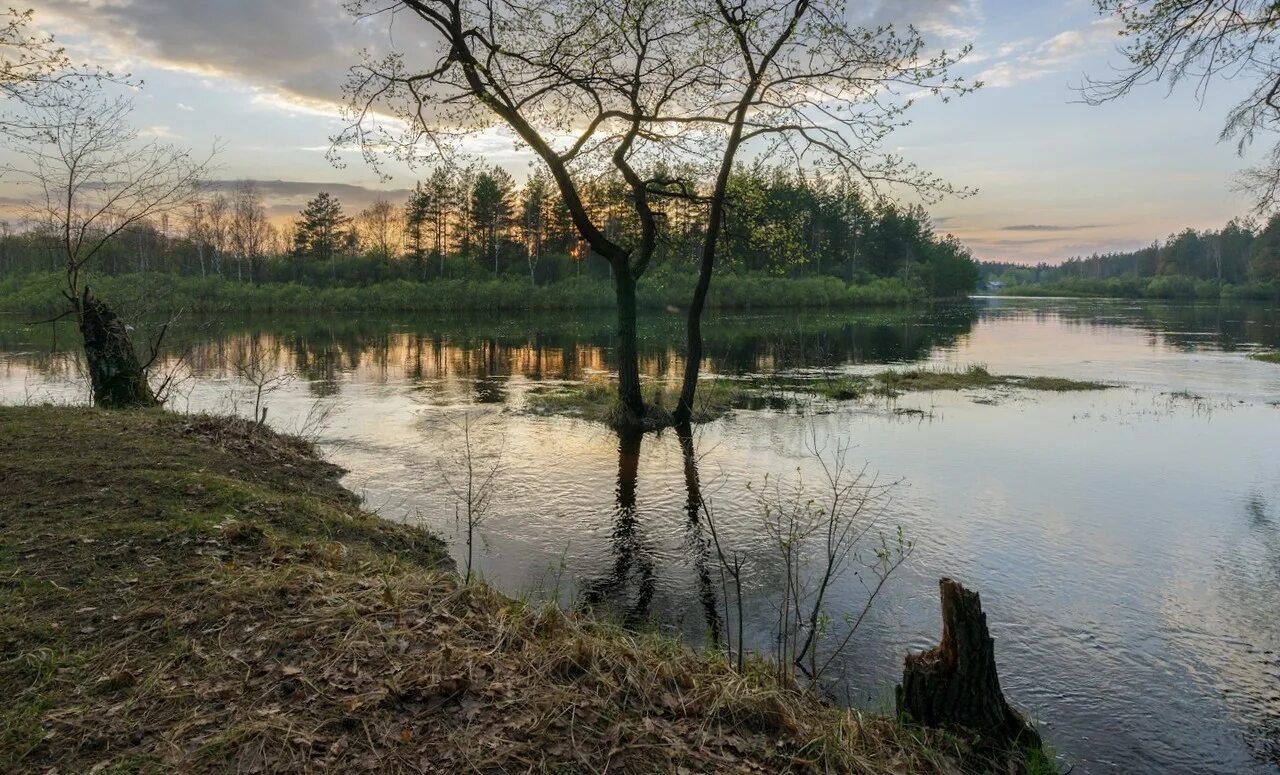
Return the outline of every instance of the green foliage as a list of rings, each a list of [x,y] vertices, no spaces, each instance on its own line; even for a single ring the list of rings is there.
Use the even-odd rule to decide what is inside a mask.
[[[478,269],[479,277],[421,281],[396,279],[360,286],[321,287],[291,282],[268,283],[256,286],[215,277],[191,277],[154,273],[94,277],[90,280],[95,293],[110,302],[146,299],[151,311],[182,310],[193,313],[260,312],[530,310],[613,309],[615,292],[607,279],[569,277],[561,281],[531,288],[527,279],[512,277],[493,279]],[[923,289],[895,279],[877,279],[862,285],[848,285],[833,276],[792,279],[751,275],[728,275],[717,279],[708,302],[715,308],[747,309],[868,306],[905,304],[927,298]],[[60,274],[49,272],[0,280],[0,313],[51,317],[64,311],[66,301],[58,294]],[[685,274],[661,273],[640,288],[639,306],[650,309],[682,308],[688,301],[695,278]]]
[[[307,203],[285,240],[264,240],[249,252],[228,235],[226,200],[177,220],[185,230],[146,223],[107,244],[93,267],[103,277],[149,272],[180,277],[217,277],[261,284],[296,284],[313,288],[362,287],[394,281],[520,279],[535,287],[574,279],[610,282],[611,266],[581,243],[553,180],[538,168],[520,189],[502,168],[474,165],[461,169],[438,166],[398,208],[381,201],[359,215],[363,227],[356,229],[336,198],[323,191]],[[726,305],[747,307],[855,303],[895,303],[914,298],[962,296],[975,288],[979,271],[969,251],[955,237],[934,235],[929,216],[922,208],[867,203],[855,186],[758,164],[734,171],[726,230],[718,252],[713,294],[721,295]],[[641,294],[656,295],[645,287],[653,282],[687,289],[683,298],[662,298],[663,304],[688,304],[705,226],[704,205],[677,197],[662,199],[657,251],[638,287]],[[582,187],[593,217],[618,245],[633,246],[640,240],[628,188],[620,178],[607,175]],[[49,235],[32,230],[0,236],[0,279],[59,269],[48,248]],[[734,274],[750,279],[723,293],[717,286]],[[771,278],[802,282],[794,288],[765,282]],[[681,178],[697,178],[693,171],[680,170]]]
[[[1185,230],[1141,250],[1070,259],[1059,266],[1041,265],[1032,267],[990,262],[979,265],[980,280],[989,284],[998,282],[1004,295],[1188,299],[1280,299],[1280,215],[1276,215],[1257,235],[1252,226],[1235,219],[1218,231]]]

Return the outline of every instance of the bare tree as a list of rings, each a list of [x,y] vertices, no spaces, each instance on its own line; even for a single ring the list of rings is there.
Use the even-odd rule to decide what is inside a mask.
[[[461,422],[452,422],[456,446],[450,457],[438,460],[443,479],[455,500],[455,520],[459,531],[463,531],[466,550],[464,583],[469,584],[472,578],[474,547],[477,530],[488,517],[498,489],[498,478],[501,472],[505,437],[490,432],[485,424],[492,416],[482,415],[474,416],[464,413]]]
[[[1280,27],[1280,4],[1266,0],[1095,0],[1098,10],[1117,19],[1122,26],[1120,34],[1126,42],[1121,49],[1130,65],[1111,78],[1086,81],[1083,96],[1091,104],[1102,104],[1125,96],[1138,86],[1162,81],[1173,87],[1187,80],[1194,83],[1197,96],[1203,99],[1214,80],[1243,78],[1252,81],[1252,90],[1230,110],[1219,139],[1236,141],[1239,153],[1251,145],[1258,133],[1274,134],[1280,127],[1280,55],[1276,35]],[[1243,171],[1239,184],[1255,196],[1258,214],[1272,212],[1280,202],[1280,143],[1275,144],[1262,164]]]
[[[82,332],[95,402],[106,407],[148,406],[157,402],[146,375],[158,352],[158,341],[152,344],[150,361],[140,361],[124,324],[108,305],[93,296],[84,278],[94,261],[113,240],[149,220],[188,207],[210,162],[194,158],[190,151],[154,141],[143,143],[128,121],[133,104],[127,99],[104,100],[90,91],[74,91],[62,99],[32,111],[40,130],[29,136],[9,136],[29,161],[23,174],[38,191],[32,205],[32,218],[54,236],[66,270],[63,292]]]
[[[230,202],[230,218],[227,229],[230,246],[240,260],[249,264],[251,282],[256,285],[262,283],[262,264],[274,230],[268,220],[261,193],[251,181],[243,181],[234,189]]]
[[[401,232],[401,215],[397,208],[387,200],[380,197],[357,215],[357,227],[365,247],[374,251],[385,261],[390,259],[398,248],[397,240]]]
[[[230,200],[223,194],[219,193],[210,197],[205,205],[206,230],[214,270],[221,278],[223,269],[223,258],[228,249],[229,213],[231,209]]]
[[[882,140],[902,122],[912,94],[924,90],[946,97],[970,88],[946,74],[959,55],[928,53],[916,30],[865,29],[851,25],[841,0],[624,0],[355,0],[348,5],[358,14],[392,19],[405,14],[417,21],[432,52],[429,64],[418,68],[399,52],[354,67],[348,85],[350,126],[334,139],[334,149],[357,143],[374,166],[385,153],[410,162],[432,161],[455,154],[458,139],[497,124],[509,128],[544,164],[580,237],[612,267],[617,301],[619,394],[629,422],[646,425],[646,408],[641,400],[636,349],[636,285],[653,257],[668,202],[684,199],[705,204],[708,213],[698,283],[690,305],[686,375],[676,421],[689,420],[702,351],[700,324],[728,202],[728,177],[741,149],[768,153],[872,186],[899,183],[928,192],[950,192],[947,185],[878,148]],[[632,238],[610,229],[585,201],[583,185],[606,169],[623,179],[636,227]],[[689,170],[688,176],[656,172],[662,169]],[[399,121],[389,124],[378,117],[389,113]]]

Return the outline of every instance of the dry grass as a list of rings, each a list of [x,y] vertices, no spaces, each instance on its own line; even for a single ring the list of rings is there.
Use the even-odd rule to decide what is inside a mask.
[[[84,409],[0,409],[0,687],[0,762],[17,771],[103,772],[352,771],[405,772],[955,772],[944,738],[902,727],[891,720],[833,708],[792,687],[778,687],[760,665],[736,674],[716,655],[695,653],[659,636],[636,636],[583,616],[523,605],[482,586],[462,586],[446,566],[439,542],[422,532],[385,523],[364,513],[305,444],[235,421],[155,413],[109,414]]]

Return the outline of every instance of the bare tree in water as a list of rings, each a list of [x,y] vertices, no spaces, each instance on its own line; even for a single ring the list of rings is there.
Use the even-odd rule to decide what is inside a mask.
[[[858,27],[842,0],[354,0],[347,5],[358,15],[396,25],[395,41],[410,41],[413,48],[380,58],[369,56],[352,71],[348,85],[350,125],[334,138],[334,151],[356,144],[375,167],[386,154],[411,163],[449,161],[462,138],[499,126],[511,131],[533,153],[555,183],[578,235],[612,267],[618,315],[617,357],[622,426],[643,426],[690,419],[702,352],[701,322],[729,202],[728,178],[741,153],[763,155],[876,189],[900,184],[932,195],[953,192],[950,186],[880,148],[884,138],[902,124],[915,94],[930,93],[946,98],[972,88],[947,72],[964,53],[930,52],[914,28]],[[688,311],[688,358],[681,397],[674,418],[654,415],[641,398],[636,340],[637,287],[656,250],[668,207],[679,201],[696,203],[706,214],[698,280]],[[590,204],[583,185],[605,173],[620,176],[628,193],[634,237],[620,236]]]

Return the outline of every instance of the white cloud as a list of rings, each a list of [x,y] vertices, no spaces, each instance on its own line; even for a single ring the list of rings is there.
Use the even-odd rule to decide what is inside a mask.
[[[152,125],[139,130],[140,135],[163,139],[173,139],[179,136],[167,125]]]
[[[1003,45],[994,56],[980,57],[977,61],[998,60],[976,76],[989,87],[1003,88],[1038,79],[1061,70],[1091,52],[1116,39],[1119,28],[1113,18],[1095,20],[1084,29],[1063,31],[1039,42],[1025,40]]]

